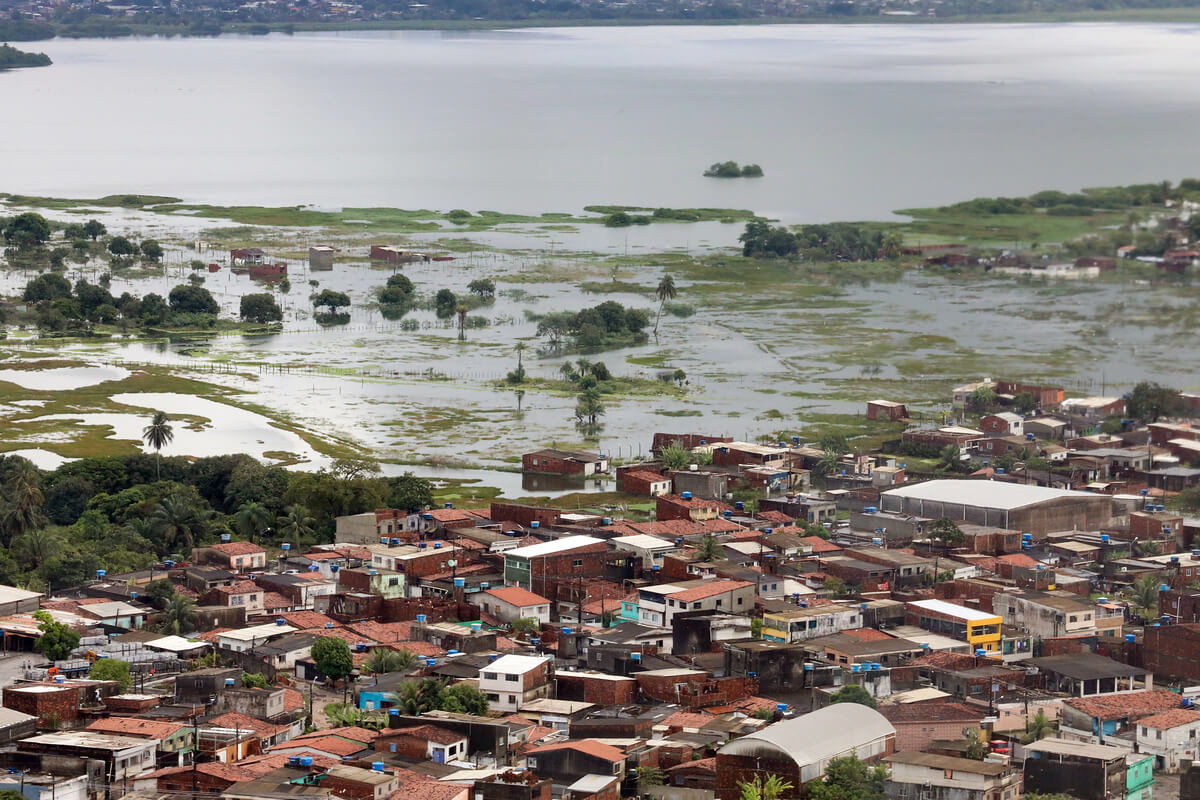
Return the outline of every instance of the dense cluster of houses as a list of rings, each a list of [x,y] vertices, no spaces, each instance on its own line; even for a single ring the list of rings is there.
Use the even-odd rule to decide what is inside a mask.
[[[1157,777],[1181,772],[1185,797],[1200,776],[1200,607],[1200,521],[1166,510],[1171,495],[1200,477],[1184,466],[1200,431],[1181,418],[1099,438],[1089,426],[1122,410],[1118,398],[1067,399],[1054,388],[993,382],[997,398],[1034,394],[1040,412],[984,414],[973,427],[915,429],[904,434],[986,460],[1000,446],[1032,447],[1053,464],[1037,474],[990,466],[954,477],[921,475],[899,458],[847,453],[834,471],[817,464],[829,454],[800,441],[756,444],[697,433],[655,435],[651,451],[684,446],[702,463],[668,470],[659,459],[614,469],[623,492],[653,499],[654,513],[624,516],[497,501],[477,508],[383,509],[336,519],[336,541],[301,552],[230,540],[195,548],[190,561],[98,580],[52,596],[0,587],[0,633],[7,649],[28,655],[22,677],[4,688],[0,727],[0,787],[55,800],[193,794],[239,800],[345,797],[360,800],[600,800],[649,795],[664,800],[735,800],[740,782],[775,773],[793,785],[785,798],[824,778],[831,759],[850,755],[887,764],[889,797],[1013,800],[1023,792],[1064,793],[1086,800],[1149,800]],[[329,723],[311,707],[314,688],[323,682],[312,647],[327,636],[347,642],[356,670],[337,685],[359,717]],[[407,686],[431,679],[475,686],[489,701],[486,715],[411,706]],[[146,587],[164,579],[197,603],[197,630],[182,636],[158,634]],[[591,476],[611,473],[604,455],[543,449],[523,457],[525,470]],[[69,659],[48,663],[35,650],[39,609],[83,634]],[[134,687],[86,676],[103,658],[130,663]],[[411,653],[402,669],[375,675],[369,666],[383,650]],[[903,405],[878,401],[870,412],[889,421],[908,418]],[[757,501],[732,501],[733,487],[757,489]],[[266,686],[246,685],[246,674],[262,674]]]

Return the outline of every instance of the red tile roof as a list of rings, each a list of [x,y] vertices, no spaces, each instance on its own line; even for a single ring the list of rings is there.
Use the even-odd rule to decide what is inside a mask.
[[[379,735],[379,731],[353,726],[347,726],[313,732],[296,737],[293,741],[320,738],[326,736],[335,736],[339,738],[346,739],[365,744],[373,742]]]
[[[219,762],[203,762],[196,765],[195,769],[197,773],[212,777],[232,784],[243,781],[251,780],[259,776],[252,771],[245,769],[240,763],[236,765]],[[193,766],[179,766],[159,770],[141,775],[139,779],[168,777],[176,775],[191,775]]]
[[[289,755],[285,753],[269,753],[261,755],[249,757],[236,762],[236,766],[248,772],[252,778],[265,775],[287,764]],[[342,762],[338,759],[319,754],[313,754],[314,766],[325,770]],[[188,766],[182,769],[190,769]]]
[[[1035,568],[1038,563],[1036,560],[1024,554],[1012,554],[1002,555],[996,558],[996,562],[1015,566],[1030,568]]]
[[[215,727],[254,731],[261,738],[267,738],[277,735],[290,727],[283,725],[277,725],[243,714],[235,712],[229,712],[207,720],[208,724]]]
[[[265,555],[266,549],[253,543],[244,541],[232,541],[227,543],[221,543],[210,546],[210,549],[215,550],[229,556],[249,555],[261,553]]]
[[[327,629],[323,627],[303,629],[300,632],[319,636],[335,638],[341,639],[351,646],[361,643],[365,644],[369,647],[377,646],[378,643],[364,637],[344,627],[336,627],[332,629]]]
[[[676,494],[660,496],[659,501],[686,508],[693,509],[710,509],[715,508],[719,511],[728,510],[734,510],[731,506],[716,500],[712,500],[693,496],[693,497],[685,499],[682,495]]]
[[[310,749],[318,752],[341,757],[351,756],[365,749],[366,745],[360,742],[352,742],[336,736],[318,736],[310,738],[297,739],[285,742],[270,748],[269,752],[284,752]]]
[[[439,509],[432,509],[426,513],[432,516],[433,519],[440,522],[465,520],[469,520],[473,518],[471,514],[466,513],[464,510],[452,508],[450,509],[443,508]]]
[[[530,750],[528,754],[536,754],[540,752],[551,752],[566,749],[573,749],[601,759],[609,761],[614,763],[624,761],[626,757],[625,753],[613,746],[589,739],[583,740],[571,740],[566,742],[544,745]]]
[[[429,657],[440,658],[447,654],[446,650],[434,644],[421,641],[407,640],[409,641],[400,641],[387,645],[389,649],[408,651],[419,657],[427,658]],[[496,649],[500,649],[498,644]]]
[[[159,721],[128,717],[110,717],[95,720],[86,729],[104,733],[162,740],[167,739],[187,726],[179,723]]]
[[[793,522],[795,518],[781,512],[774,510],[759,512],[756,516],[757,519],[773,523],[782,526]]]
[[[811,546],[814,553],[835,552],[843,550],[841,547],[817,536],[808,536],[801,538],[804,543]]]
[[[351,623],[345,627],[358,635],[382,644],[389,644],[410,639],[412,622],[381,623],[373,621]]]
[[[216,593],[226,595],[236,595],[254,593],[262,591],[258,585],[254,582],[249,580],[242,580],[230,585],[213,587],[210,591]]]
[[[277,592],[265,592],[263,598],[264,611],[280,611],[288,609],[294,606],[294,602],[289,598]]]
[[[755,696],[733,701],[732,705],[739,710],[749,714],[764,710],[775,711],[777,707],[777,701],[766,698]]]
[[[284,688],[284,711],[296,711],[305,708],[305,700],[302,692],[296,689],[290,688]]]
[[[699,729],[714,721],[713,716],[706,714],[679,711],[674,713],[663,719],[661,724],[682,729],[691,728]]]
[[[1167,729],[1200,722],[1200,711],[1189,709],[1178,708],[1173,710],[1156,714],[1136,720],[1139,726],[1158,729]]]
[[[391,796],[388,800],[457,800],[468,795],[469,785],[431,780],[419,780],[406,783]]]
[[[857,629],[842,630],[841,633],[851,636],[860,640],[869,642],[874,641],[885,641],[895,638],[883,632],[872,628],[861,628]]]
[[[311,610],[302,610],[298,611],[289,611],[271,615],[272,619],[284,618],[288,624],[299,629],[325,628],[326,625],[332,623],[335,628],[340,627],[340,623],[325,615]]]
[[[1089,716],[1103,720],[1132,718],[1175,709],[1180,705],[1180,695],[1167,690],[1148,690],[1113,695],[1066,699],[1062,702]]]
[[[540,595],[516,586],[507,586],[496,588],[490,588],[482,593],[491,596],[511,605],[521,608],[542,605],[550,605],[550,600]]]
[[[702,585],[667,595],[668,599],[678,602],[689,602],[701,600],[730,591],[755,586],[752,582],[746,581],[724,580],[714,580]]]
[[[988,715],[985,708],[972,707],[962,703],[948,702],[927,702],[882,706],[877,709],[891,724],[904,723],[950,722],[978,722]]]
[[[716,757],[687,761],[668,768],[667,772],[668,774],[692,771],[710,772],[715,774],[716,770]]]

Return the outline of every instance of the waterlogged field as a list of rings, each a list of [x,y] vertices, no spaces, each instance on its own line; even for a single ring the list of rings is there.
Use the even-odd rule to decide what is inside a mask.
[[[742,226],[737,222],[658,223],[615,230],[565,215],[551,226],[542,218],[514,218],[466,229],[400,233],[387,227],[414,218],[378,211],[362,231],[348,230],[349,209],[328,229],[324,217],[279,220],[251,209],[199,209],[205,214],[231,213],[240,224],[199,216],[196,208],[146,209],[42,202],[42,214],[61,220],[100,217],[113,232],[155,237],[168,248],[164,267],[113,272],[110,293],[161,294],[199,274],[229,318],[246,293],[272,292],[285,312],[278,333],[150,338],[114,327],[97,339],[47,339],[10,325],[0,367],[0,451],[27,453],[47,467],[64,458],[135,451],[149,411],[164,410],[176,420],[176,439],[163,453],[199,456],[246,451],[269,462],[313,470],[349,454],[377,459],[389,473],[411,469],[465,487],[464,497],[547,495],[612,489],[611,483],[558,483],[516,474],[521,452],[544,446],[596,448],[621,461],[640,457],[655,431],[693,431],[744,438],[801,436],[809,440],[829,431],[879,439],[893,437],[903,428],[864,419],[865,401],[878,397],[905,402],[920,414],[941,415],[953,384],[995,375],[1051,380],[1083,393],[1118,393],[1142,378],[1195,389],[1200,350],[1183,345],[1196,329],[1199,288],[1186,279],[1133,270],[1095,280],[1064,282],[874,264],[815,265],[741,259],[731,248]],[[538,337],[535,317],[553,311],[576,311],[608,299],[650,312],[652,327],[660,306],[654,290],[664,273],[673,275],[678,292],[646,343],[589,353],[556,351]],[[561,377],[560,367],[581,357],[604,362],[614,377],[597,441],[583,442],[574,422],[575,389]],[[289,291],[229,271],[228,248],[257,245],[288,264]],[[475,304],[461,340],[455,319],[438,319],[429,302],[440,288],[468,297],[468,283],[487,278],[497,286],[494,301]],[[396,270],[412,279],[419,299],[402,315],[381,311],[375,293]],[[404,244],[452,259],[386,267],[366,259],[370,243]],[[310,295],[326,288],[346,293],[351,301],[346,324],[326,326],[315,320]],[[332,269],[309,269],[306,248],[317,242],[340,248]],[[105,259],[67,266],[66,278],[94,281],[110,269]],[[0,270],[0,294],[17,297],[32,272]],[[528,379],[518,386],[505,382],[521,342]],[[219,268],[192,271],[193,259]]]

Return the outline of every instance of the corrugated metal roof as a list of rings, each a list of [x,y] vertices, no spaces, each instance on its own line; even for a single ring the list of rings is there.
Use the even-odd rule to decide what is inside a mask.
[[[1003,482],[974,480],[955,480],[948,479],[929,481],[909,486],[903,486],[883,492],[883,495],[973,506],[1011,510],[1051,500],[1071,498],[1086,498],[1095,499],[1101,497],[1090,493]]]
[[[800,717],[776,723],[727,743],[719,751],[722,755],[751,756],[764,748],[773,750],[792,759],[801,767],[835,757],[866,744],[895,734],[895,727],[877,711],[866,706],[852,703],[843,703],[828,706]]]

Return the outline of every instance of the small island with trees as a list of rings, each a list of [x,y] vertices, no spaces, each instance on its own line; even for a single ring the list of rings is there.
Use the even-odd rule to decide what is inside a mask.
[[[51,58],[43,53],[33,53],[20,50],[7,44],[0,44],[0,71],[19,68],[48,66],[52,64]]]
[[[735,161],[715,162],[703,173],[705,177],[728,178],[758,178],[764,175],[763,169],[757,164],[740,165]]]

